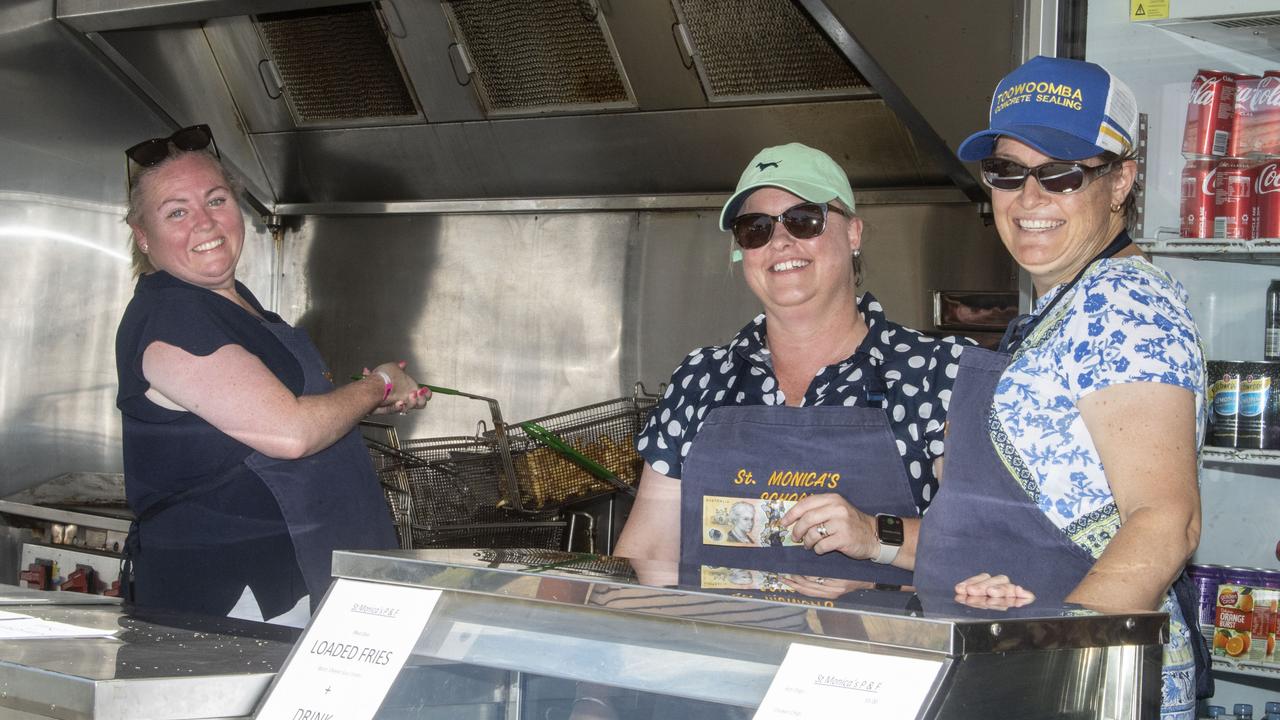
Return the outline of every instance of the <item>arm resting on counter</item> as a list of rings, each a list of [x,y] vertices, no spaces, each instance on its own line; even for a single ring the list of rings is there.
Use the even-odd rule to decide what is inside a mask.
[[[223,432],[270,458],[293,459],[308,456],[331,445],[354,427],[359,420],[383,404],[385,385],[378,373],[321,395],[296,396],[256,357],[239,345],[226,345],[207,356],[196,356],[159,340],[148,345],[142,358],[142,373],[151,386],[146,397],[164,407],[192,412]],[[388,401],[399,399],[402,388],[416,388],[415,382],[392,364],[378,367],[392,376],[397,392]]]
[[[1100,609],[1159,609],[1169,588],[1198,546],[1201,522],[1200,500],[1197,475],[1196,412],[1192,391],[1172,385],[1146,382],[1110,386],[1084,397],[1079,403],[1080,414],[1092,437],[1120,513],[1121,527],[1090,572],[1066,599]]]
[[[643,470],[636,499],[628,519],[619,538],[614,551],[616,555],[630,558],[653,559],[678,562],[680,555],[680,522],[681,480],[660,474],[646,462]]]

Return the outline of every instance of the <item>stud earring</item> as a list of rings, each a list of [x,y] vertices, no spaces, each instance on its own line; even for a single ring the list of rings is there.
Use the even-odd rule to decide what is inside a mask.
[[[144,243],[140,245],[140,247],[141,251],[145,253],[148,251],[148,244]]]
[[[861,252],[859,248],[853,250],[853,257],[856,258],[860,257]]]
[[[1122,208],[1121,204],[1114,203],[1110,205],[1110,211],[1114,213],[1119,213]]]
[[[743,254],[742,250],[738,248],[734,248],[731,253],[731,262],[741,262],[743,259]]]

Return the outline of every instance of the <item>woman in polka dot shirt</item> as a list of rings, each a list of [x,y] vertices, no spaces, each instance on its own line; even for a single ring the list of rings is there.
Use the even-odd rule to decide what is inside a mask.
[[[942,454],[945,419],[957,358],[964,346],[951,339],[936,340],[887,320],[879,303],[869,294],[858,295],[862,222],[853,214],[854,198],[844,171],[824,152],[795,143],[762,150],[747,167],[721,216],[721,228],[733,231],[746,282],[766,309],[726,345],[694,349],[675,371],[665,395],[636,444],[646,463],[636,503],[617,545],[619,556],[681,560],[686,572],[703,565],[788,573],[792,586],[818,594],[835,593],[830,577],[908,585],[919,516],[937,489],[936,462]]]

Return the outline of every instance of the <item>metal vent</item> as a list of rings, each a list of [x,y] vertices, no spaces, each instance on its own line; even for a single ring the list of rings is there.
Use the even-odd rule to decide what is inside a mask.
[[[677,16],[684,26],[693,45],[694,59],[709,99],[713,101],[786,100],[825,96],[874,95],[867,82],[841,55],[811,18],[791,0],[673,0]]]
[[[1261,27],[1280,26],[1280,15],[1270,15],[1266,16],[1259,16],[1230,20],[1225,20],[1215,21],[1214,24],[1220,27],[1227,28],[1242,28]]]
[[[524,114],[540,112],[634,108],[636,104],[622,69],[602,14],[591,0],[452,0],[443,4],[457,39],[474,65],[474,79],[486,108],[493,114]]]
[[[419,112],[372,4],[360,4],[301,11],[258,15],[257,22],[297,121],[306,122],[417,116]]]

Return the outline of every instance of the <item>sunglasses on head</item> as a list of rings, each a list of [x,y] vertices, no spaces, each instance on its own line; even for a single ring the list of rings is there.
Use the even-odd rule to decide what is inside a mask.
[[[791,207],[776,216],[760,213],[751,213],[740,215],[731,222],[731,229],[736,242],[744,249],[754,249],[765,246],[772,237],[776,223],[781,223],[792,237],[802,240],[814,238],[822,234],[826,228],[828,211],[832,210],[846,217],[852,217],[849,212],[837,206],[826,203],[805,202]]]
[[[981,160],[981,173],[983,181],[993,189],[1004,191],[1015,191],[1022,188],[1027,178],[1033,176],[1045,191],[1057,194],[1067,194],[1083,190],[1093,178],[1109,173],[1116,163],[1108,163],[1098,166],[1087,166],[1077,162],[1053,161],[1033,167],[1029,167],[1008,159],[994,157]]]
[[[125,152],[127,157],[139,166],[150,167],[158,164],[171,155],[171,147],[184,151],[198,151],[213,146],[213,152],[220,157],[210,129],[206,123],[177,129],[171,136],[145,140],[129,148]]]

